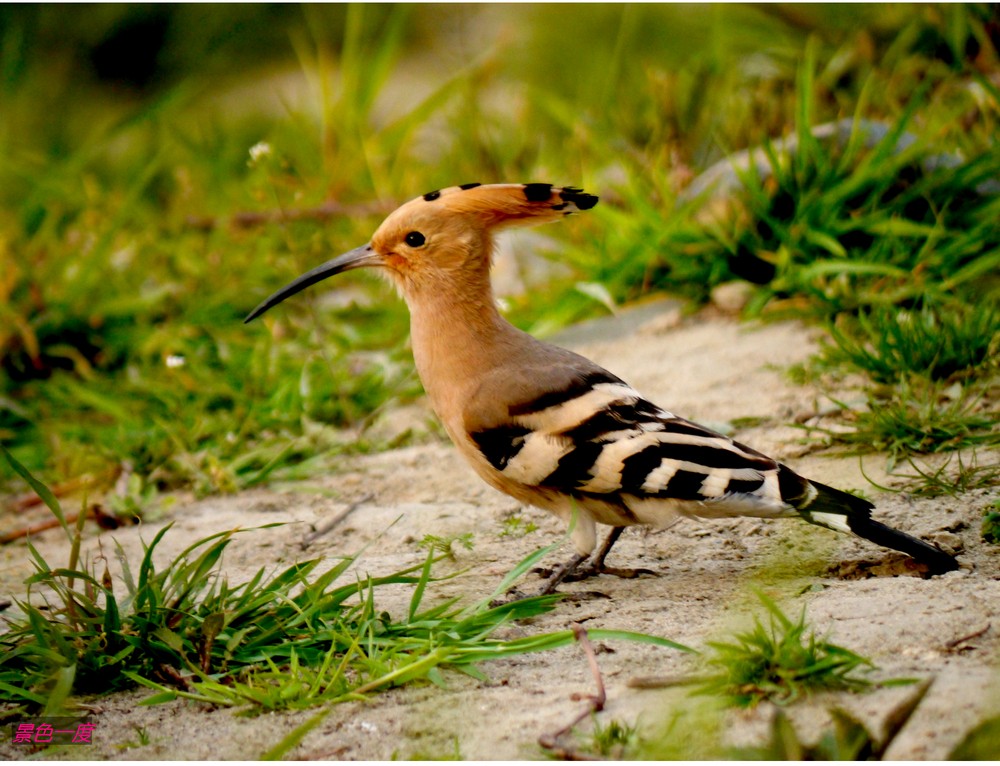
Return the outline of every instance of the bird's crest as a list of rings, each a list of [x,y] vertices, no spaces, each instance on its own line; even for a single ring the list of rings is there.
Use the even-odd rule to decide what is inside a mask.
[[[470,183],[429,192],[404,205],[400,210],[409,212],[420,206],[438,207],[442,211],[478,219],[488,228],[519,224],[526,225],[556,220],[567,215],[592,208],[598,203],[598,197],[574,187],[559,187],[546,183],[510,184],[486,184]]]

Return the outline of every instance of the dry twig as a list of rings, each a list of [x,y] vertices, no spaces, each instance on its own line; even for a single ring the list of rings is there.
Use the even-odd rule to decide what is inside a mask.
[[[374,493],[368,493],[350,504],[343,510],[328,521],[325,525],[309,534],[301,541],[301,550],[305,550],[315,541],[335,528],[351,513],[361,505],[373,499]]]
[[[944,646],[947,651],[952,651],[960,647],[964,643],[972,639],[980,637],[990,630],[991,626],[991,623],[987,623],[983,628],[964,636],[947,641]]]
[[[5,544],[21,538],[29,537],[50,529],[60,526],[60,521],[53,517],[33,525],[12,531],[0,534],[0,544]],[[95,520],[102,529],[116,529],[121,526],[121,520],[109,513],[100,504],[93,504],[87,509],[86,517]],[[65,521],[67,525],[75,523],[79,516],[79,512],[72,512],[65,515]]]
[[[539,744],[557,758],[564,760],[599,760],[568,745],[564,745],[559,741],[574,729],[582,720],[604,709],[607,698],[602,676],[597,662],[595,650],[589,640],[586,629],[580,624],[573,624],[574,635],[584,652],[596,686],[597,694],[579,697],[588,701],[587,707],[568,724],[554,733],[542,734],[539,738]]]

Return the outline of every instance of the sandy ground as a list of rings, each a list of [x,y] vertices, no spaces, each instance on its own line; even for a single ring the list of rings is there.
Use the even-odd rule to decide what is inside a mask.
[[[930,500],[877,492],[862,478],[857,457],[839,458],[802,444],[803,432],[783,424],[824,409],[827,402],[815,389],[790,385],[781,368],[806,359],[816,348],[811,331],[791,322],[753,327],[716,314],[684,318],[673,304],[659,303],[572,329],[560,340],[616,372],[657,403],[681,415],[720,428],[738,418],[755,418],[754,425],[734,432],[739,439],[786,461],[802,473],[844,488],[861,488],[879,504],[879,519],[959,551],[963,570],[927,580],[908,569],[903,557],[855,539],[793,521],[685,521],[657,534],[629,529],[612,554],[613,563],[650,568],[660,576],[626,580],[607,577],[563,587],[585,597],[560,603],[553,612],[507,630],[511,636],[563,629],[574,624],[655,633],[695,647],[749,623],[749,614],[763,614],[748,586],[760,584],[794,615],[804,606],[816,631],[876,662],[875,678],[935,678],[925,701],[887,752],[892,759],[941,759],[982,718],[1000,711],[997,659],[1000,646],[1000,553],[978,535],[981,512],[1000,492],[984,490]],[[379,535],[359,566],[377,575],[423,560],[415,542],[425,535],[475,535],[472,552],[456,546],[457,566],[470,572],[434,587],[433,598],[460,595],[475,601],[491,593],[504,573],[531,551],[559,537],[561,526],[541,512],[523,508],[479,482],[448,445],[428,434],[427,444],[344,460],[341,469],[294,492],[256,491],[176,504],[163,521],[106,533],[133,554],[169,520],[175,522],[160,551],[164,561],[198,538],[219,530],[289,521],[285,526],[237,535],[223,561],[231,583],[265,566],[285,566],[296,560],[352,553]],[[380,759],[461,754],[466,759],[535,759],[543,756],[536,740],[574,719],[594,685],[578,646],[484,664],[489,684],[449,672],[447,690],[428,685],[399,689],[339,706],[289,756],[310,759]],[[148,707],[137,706],[145,690],[97,699],[95,746],[72,748],[56,757],[104,759],[256,759],[315,711],[247,717],[182,701]],[[682,690],[639,690],[627,685],[635,677],[694,672],[693,660],[682,652],[616,641],[598,655],[609,697],[601,720],[637,721],[648,732],[695,705]],[[879,689],[866,694],[833,694],[791,705],[789,715],[807,741],[829,722],[825,709],[835,704],[856,712],[879,734],[891,708],[913,691],[907,687]],[[726,742],[750,743],[762,737],[775,708],[766,704],[750,712],[730,712],[724,726]],[[0,597],[19,594],[28,568],[25,546],[15,543],[0,551]],[[371,493],[335,530],[303,549],[302,538],[352,502]],[[56,531],[38,536],[36,544],[49,561],[65,561],[65,542]],[[501,536],[504,520],[517,512],[539,528],[521,537]],[[380,427],[425,422],[426,412],[414,407],[392,414]],[[410,595],[402,590],[383,601],[383,608],[401,615]],[[875,480],[885,480],[884,459],[867,458],[863,468]],[[21,759],[29,753],[4,742],[0,757]],[[94,555],[100,542],[95,533],[84,546]],[[523,586],[531,590],[539,578],[529,574]],[[140,728],[150,741],[139,745]]]

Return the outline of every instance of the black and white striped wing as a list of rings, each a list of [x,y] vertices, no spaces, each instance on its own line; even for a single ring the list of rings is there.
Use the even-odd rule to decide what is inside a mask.
[[[616,503],[656,499],[710,503],[724,516],[724,504],[734,513],[773,515],[790,506],[782,497],[781,466],[771,459],[724,436],[658,408],[612,374],[602,371],[580,376],[572,385],[509,408],[510,419],[505,425],[472,433],[472,438],[491,465],[511,481],[576,496],[599,496]]]

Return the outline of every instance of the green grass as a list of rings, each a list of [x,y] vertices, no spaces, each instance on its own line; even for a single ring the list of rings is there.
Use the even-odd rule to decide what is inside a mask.
[[[966,733],[965,737],[952,751],[949,755],[949,760],[962,761],[982,760],[986,761],[995,759],[997,753],[1000,749],[1000,715],[995,715],[981,721]]]
[[[919,710],[932,684],[929,680],[919,684],[896,706],[879,714],[880,726],[873,727],[856,714],[838,706],[826,708],[833,724],[820,729],[797,730],[784,708],[775,709],[765,739],[752,745],[729,746],[724,743],[726,720],[720,707],[696,709],[688,698],[681,704],[674,703],[658,731],[648,731],[633,738],[624,756],[630,759],[684,760],[785,761],[837,761],[884,760],[887,751]],[[1000,732],[1000,719],[992,715],[972,725],[947,757],[951,760],[988,760],[995,754]]]
[[[157,692],[142,704],[154,704],[180,698],[256,712],[300,708],[359,699],[384,689],[419,681],[443,683],[443,670],[452,669],[485,679],[477,663],[524,653],[557,648],[574,642],[570,629],[503,641],[491,635],[501,626],[551,610],[560,595],[528,598],[493,607],[488,604],[559,543],[535,552],[515,567],[488,598],[462,607],[455,598],[427,606],[430,585],[440,579],[433,568],[451,553],[432,546],[423,562],[383,576],[348,574],[359,555],[343,557],[324,570],[324,559],[303,560],[278,571],[259,570],[246,582],[231,586],[222,569],[223,554],[238,530],[221,532],[196,541],[165,566],[158,567],[153,558],[171,528],[167,524],[144,546],[141,561],[134,562],[115,544],[121,579],[111,577],[106,560],[88,565],[80,558],[81,525],[70,531],[58,500],[4,449],[0,449],[13,468],[38,491],[65,530],[71,547],[67,564],[54,567],[28,544],[37,572],[26,581],[28,589],[0,638],[0,690],[8,716],[28,711],[55,714],[73,706],[72,697],[105,693],[141,685]],[[408,585],[412,592],[405,616],[393,617],[378,606],[377,598],[388,586]],[[594,630],[594,639],[627,639],[691,651],[669,640],[624,631]]]
[[[913,693],[886,714],[881,736],[876,735],[854,714],[836,706],[828,711],[833,721],[833,726],[821,732],[819,738],[799,736],[784,711],[778,710],[772,720],[768,740],[760,746],[733,748],[728,754],[733,760],[802,761],[884,761],[887,750],[918,709],[932,683],[928,681],[919,685]],[[1000,716],[992,716],[969,728],[960,742],[952,748],[948,756],[950,761],[990,760],[994,758],[1000,743]]]
[[[956,497],[971,490],[992,486],[1000,479],[1000,463],[980,463],[979,453],[973,451],[967,463],[960,452],[949,454],[939,464],[936,468],[920,464],[911,456],[907,456],[906,461],[914,473],[904,473],[897,470],[890,473],[894,481],[894,487],[878,486],[882,491],[903,492],[918,497],[935,497],[947,494]],[[875,483],[869,478],[869,483]]]
[[[762,285],[750,309],[758,311],[778,298],[825,317],[862,308],[949,298],[957,291],[983,298],[996,293],[1000,243],[994,224],[1000,203],[995,186],[1000,174],[1000,158],[985,145],[975,156],[945,155],[929,136],[909,133],[919,111],[931,112],[928,84],[909,95],[906,108],[890,122],[871,122],[864,115],[876,79],[869,80],[859,95],[853,118],[836,124],[847,133],[840,138],[822,138],[813,130],[817,123],[816,47],[808,48],[797,79],[794,149],[765,142],[763,168],[734,169],[745,189],[745,210],[731,229],[719,228],[732,273]],[[947,119],[946,109],[935,116]]]
[[[444,537],[428,534],[418,541],[417,546],[426,550],[431,553],[442,556],[451,560],[455,560],[454,547],[456,544],[467,550],[471,551],[474,548],[473,533],[469,532],[458,536],[450,537]]]
[[[877,738],[856,715],[838,707],[830,708],[828,712],[833,720],[833,727],[823,730],[815,742],[804,742],[812,737],[800,738],[784,711],[778,710],[772,719],[768,740],[761,745],[753,747],[732,748],[729,754],[731,758],[741,760],[796,761],[849,761],[882,760],[885,752],[918,708],[931,685],[930,681],[922,683],[910,696],[885,715],[884,734]]]
[[[501,525],[501,530],[497,536],[501,538],[509,537],[514,538],[520,538],[537,531],[537,526],[532,520],[526,520],[523,516],[516,512],[503,518]]]
[[[917,311],[891,306],[874,307],[855,315],[841,314],[830,328],[830,341],[812,364],[816,369],[861,372],[867,379],[862,389],[868,405],[857,412],[843,404],[843,416],[853,430],[818,429],[831,441],[864,452],[876,451],[888,453],[890,469],[903,458],[912,462],[912,455],[975,449],[986,455],[1000,442],[995,388],[1000,337],[1000,315],[992,303],[976,303],[970,295],[970,303],[926,304]],[[994,483],[998,476],[996,465],[963,466],[960,462],[952,481],[942,469],[908,476],[910,490],[919,494],[935,494]]]
[[[985,367],[996,368],[1000,355],[1000,309],[988,303],[932,307],[926,306],[919,310],[911,311],[890,306],[873,307],[869,312],[859,312],[856,316],[840,315],[838,324],[829,328],[833,344],[824,347],[823,360],[830,365],[847,365],[862,372],[878,383],[893,383],[905,378],[907,373],[914,373],[932,380],[946,380],[958,378],[981,377],[989,372]]]
[[[990,543],[1000,545],[1000,501],[995,501],[992,508],[987,509],[983,513],[983,518],[981,524],[981,534],[983,539]]]
[[[785,615],[776,603],[762,593],[757,593],[768,614],[767,626],[756,618],[752,630],[735,633],[733,641],[707,642],[712,652],[705,657],[707,673],[695,689],[697,694],[723,696],[736,706],[751,707],[766,699],[783,706],[792,703],[806,695],[823,690],[864,690],[871,687],[870,681],[855,674],[860,669],[873,667],[870,661],[845,648],[824,640],[809,631],[804,610],[795,621]]]
[[[602,757],[620,760],[637,738],[637,730],[635,726],[613,719],[604,724],[596,722],[590,736],[591,740],[591,750]]]
[[[804,609],[797,620],[791,620],[773,600],[758,591],[754,591],[765,609],[767,626],[756,616],[752,630],[734,632],[728,640],[708,642],[700,657],[698,674],[670,680],[669,703],[659,709],[654,723],[646,725],[593,715],[590,731],[572,731],[574,756],[636,760],[799,760],[879,757],[913,714],[931,684],[927,680],[885,717],[885,735],[877,739],[858,718],[838,708],[831,709],[834,727],[807,738],[810,744],[804,744],[781,708],[806,701],[811,695],[826,691],[864,692],[876,685],[857,673],[875,668],[869,660],[845,648],[818,638],[807,623]],[[753,707],[766,699],[779,706],[772,723],[769,738],[757,746],[734,748],[724,743],[728,709]],[[884,686],[914,683],[909,679],[893,679],[880,683]]]
[[[848,445],[862,452],[887,452],[892,462],[905,454],[949,451],[974,447],[991,447],[1000,443],[1000,434],[995,417],[977,405],[976,399],[965,395],[952,399],[938,386],[917,382],[883,390],[880,394],[870,395],[867,409],[856,411],[845,410],[855,428],[851,431],[834,433],[827,432],[834,441]]]

